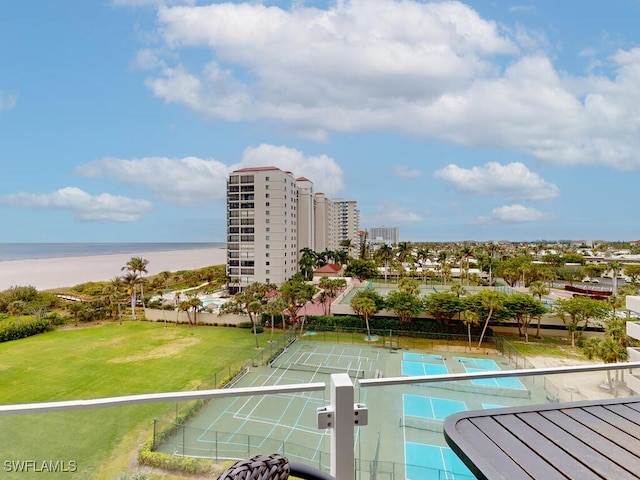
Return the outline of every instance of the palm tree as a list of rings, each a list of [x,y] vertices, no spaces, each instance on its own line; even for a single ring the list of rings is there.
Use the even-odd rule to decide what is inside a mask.
[[[546,284],[541,281],[533,281],[529,286],[529,291],[532,295],[537,296],[542,303],[543,296],[549,294],[550,290]],[[541,316],[539,315],[537,323],[536,338],[540,338]]]
[[[140,278],[137,273],[130,271],[121,277],[123,283],[126,287],[131,299],[132,319],[136,320],[135,310],[136,304],[136,286],[139,282]]]
[[[298,263],[299,263],[300,271],[306,280],[311,280],[313,277],[313,272],[315,268],[316,264],[316,254],[311,248],[306,247],[300,250],[302,254]]]
[[[374,290],[359,290],[352,298],[350,302],[351,307],[357,315],[361,316],[365,321],[367,332],[367,339],[371,339],[370,326],[370,318],[379,311],[379,304],[382,303],[380,298],[376,301],[377,292]]]
[[[477,312],[470,310],[463,310],[460,315],[461,321],[467,326],[468,340],[469,347],[471,350],[471,331],[472,325],[476,325],[480,322]]]
[[[622,264],[619,262],[615,261],[609,263],[608,266],[611,271],[612,275],[612,280],[613,290],[612,294],[617,297],[617,290],[618,286],[617,283],[618,275],[620,272],[622,268]]]
[[[461,280],[466,277],[468,285],[469,260],[469,259],[474,256],[473,250],[470,245],[464,244],[459,253],[460,257],[460,274]]]
[[[384,266],[384,276],[385,284],[387,283],[388,267],[389,263],[393,258],[394,255],[393,248],[389,245],[383,242],[376,251],[375,256],[377,260],[383,262]]]
[[[270,298],[264,306],[264,313],[270,315],[271,327],[271,334],[270,338],[269,343],[273,343],[274,329],[274,315],[281,315],[283,320],[283,334],[285,330],[284,317],[283,313],[287,306],[285,302],[278,296]]]
[[[485,290],[480,292],[481,297],[481,304],[484,309],[488,310],[487,317],[484,322],[484,324],[478,344],[478,348],[480,348],[487,328],[493,314],[497,310],[501,309],[503,306],[503,302],[499,292],[491,290]]]
[[[141,299],[143,307],[145,306],[144,299],[143,280],[144,274],[149,272],[147,268],[149,261],[140,257],[132,257],[127,263],[121,270],[131,272],[138,275],[141,294]]]

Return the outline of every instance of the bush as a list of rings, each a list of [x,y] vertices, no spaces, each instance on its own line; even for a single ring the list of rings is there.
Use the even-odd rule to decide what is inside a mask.
[[[39,320],[22,320],[8,323],[0,329],[0,343],[24,338],[48,331],[52,329],[50,320],[45,319]]]

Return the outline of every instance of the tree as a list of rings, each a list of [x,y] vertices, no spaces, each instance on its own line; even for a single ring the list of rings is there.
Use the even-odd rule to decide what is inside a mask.
[[[109,307],[110,314],[112,318],[122,324],[122,317],[121,306],[123,282],[121,277],[116,276],[110,280],[103,290],[103,294],[106,298],[106,301]]]
[[[313,285],[307,283],[296,275],[280,286],[280,294],[285,303],[286,303],[290,318],[292,322],[297,318],[299,310],[307,303],[313,299],[316,289]],[[304,318],[301,327],[301,333],[304,326]]]
[[[376,291],[372,290],[360,290],[351,298],[350,305],[355,313],[365,320],[367,332],[367,339],[371,339],[370,326],[370,318],[381,309],[379,307],[382,299]],[[375,295],[380,297],[379,301],[376,301]]]
[[[324,315],[330,314],[330,307],[331,303],[335,298],[338,292],[342,289],[346,287],[346,280],[342,278],[334,278],[332,279],[324,275],[319,281],[318,286],[322,291],[320,295],[320,300],[323,305]]]
[[[504,303],[504,307],[510,316],[516,320],[520,336],[524,335],[527,344],[529,337],[528,331],[531,321],[536,318],[540,318],[546,313],[546,309],[540,300],[536,299],[528,294],[521,292],[506,296]]]
[[[376,277],[378,272],[376,265],[372,260],[355,259],[350,261],[345,270],[345,275],[355,278],[360,281],[370,279]]]
[[[274,315],[281,315],[282,319],[282,323],[283,331],[284,332],[286,328],[284,320],[284,311],[287,307],[287,306],[283,299],[278,295],[277,295],[270,298],[264,306],[264,313],[270,315],[271,333],[269,343],[273,343],[274,329]]]
[[[246,286],[239,292],[234,295],[231,300],[223,304],[220,309],[220,313],[234,313],[247,314],[251,322],[256,343],[256,350],[259,346],[257,332],[257,324],[261,313],[264,309],[269,299],[273,294],[275,290],[275,286],[265,283],[255,282]]]
[[[316,266],[316,255],[314,251],[307,247],[304,248],[299,251],[303,254],[302,255],[298,263],[299,263],[300,271],[306,280],[311,280],[313,277],[313,272]]]
[[[613,290],[612,292],[614,296],[617,296],[618,280],[618,276],[622,268],[622,263],[615,261],[608,264],[608,268],[611,270]]]
[[[485,318],[483,327],[478,344],[478,348],[480,348],[490,321],[495,312],[502,309],[504,305],[504,299],[505,295],[493,290],[483,290],[472,296],[475,297],[480,301],[475,311],[478,313],[479,317]],[[480,314],[482,313],[486,314],[483,316]]]
[[[450,291],[443,291],[441,292],[436,292],[429,295],[423,301],[424,310],[440,323],[447,324],[452,320],[454,316],[464,310],[462,301],[456,294]]]
[[[145,280],[144,279],[144,274],[149,273],[147,268],[149,261],[140,257],[132,257],[127,263],[121,270],[131,272],[135,274],[139,277],[137,284],[140,284],[141,299],[143,307],[145,306],[144,293],[143,285]]]
[[[628,264],[630,265],[625,265],[624,270],[624,274],[629,277],[630,277],[632,283],[637,284],[640,278],[640,264]]]
[[[471,350],[471,341],[472,343],[471,330],[472,326],[479,324],[480,320],[476,311],[470,310],[463,310],[461,313],[461,321],[467,326],[468,340],[469,347]]]
[[[394,257],[393,248],[389,245],[385,243],[382,243],[375,253],[375,258],[384,265],[384,280],[386,284],[387,282],[389,263]]]
[[[591,320],[599,322],[605,318],[611,309],[609,305],[605,302],[581,296],[565,299],[559,299],[556,303],[553,310],[562,320],[571,335],[571,346],[575,348],[575,341],[576,335],[580,335],[588,325]]]
[[[424,305],[421,299],[416,294],[406,290],[398,289],[390,292],[385,299],[385,305],[387,309],[394,311],[401,321],[402,322],[408,322],[420,314],[424,311]]]
[[[461,281],[466,278],[468,283],[468,276],[470,264],[470,258],[474,257],[474,253],[472,247],[467,244],[464,244],[459,253],[460,257],[460,277]]]
[[[130,271],[121,277],[123,283],[126,287],[131,300],[132,318],[134,320],[136,319],[135,310],[136,305],[137,301],[136,294],[136,287],[140,280],[139,276],[136,272]]]
[[[546,284],[541,281],[533,281],[529,286],[529,291],[532,295],[537,296],[541,303],[542,302],[542,298],[550,293],[550,288]],[[541,338],[540,333],[540,327],[542,315],[538,317],[536,334],[536,338]]]

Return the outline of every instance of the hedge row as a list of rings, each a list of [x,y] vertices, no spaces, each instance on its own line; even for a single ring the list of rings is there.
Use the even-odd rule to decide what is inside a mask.
[[[387,330],[421,333],[426,335],[441,334],[445,334],[462,335],[467,333],[466,328],[463,324],[456,322],[449,325],[444,325],[432,319],[415,319],[410,322],[402,322],[395,318],[376,318],[369,321],[371,330]],[[362,318],[355,316],[307,316],[305,327],[310,330],[323,331],[348,330],[357,330],[366,331],[366,323]]]
[[[51,322],[47,319],[33,319],[31,320],[23,320],[13,321],[7,324],[0,329],[0,343],[24,338],[48,331],[52,329]]]

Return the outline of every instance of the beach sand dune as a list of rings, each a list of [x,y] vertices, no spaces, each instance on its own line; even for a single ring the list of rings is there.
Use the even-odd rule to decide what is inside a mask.
[[[109,280],[124,273],[121,269],[133,257],[140,257],[149,261],[147,277],[165,271],[191,270],[214,265],[222,265],[226,263],[226,248],[204,248],[200,249],[162,251],[122,254],[97,255],[76,257],[53,258],[0,261],[0,291],[15,286],[33,286],[40,290],[74,286],[85,282]]]

